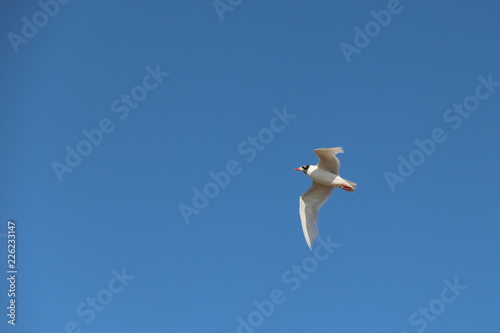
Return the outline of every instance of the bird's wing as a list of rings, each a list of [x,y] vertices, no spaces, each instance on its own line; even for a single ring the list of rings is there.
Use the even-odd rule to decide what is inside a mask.
[[[337,175],[339,175],[340,167],[340,161],[335,155],[339,153],[343,153],[343,149],[340,147],[333,148],[319,148],[312,151],[318,156],[319,160],[318,167],[322,169],[328,170]]]
[[[302,227],[305,239],[310,249],[312,250],[312,244],[318,235],[319,233],[317,227],[318,213],[320,208],[327,200],[333,191],[333,187],[329,187],[315,182],[313,182],[312,186],[304,193],[300,196],[300,209],[299,209]]]

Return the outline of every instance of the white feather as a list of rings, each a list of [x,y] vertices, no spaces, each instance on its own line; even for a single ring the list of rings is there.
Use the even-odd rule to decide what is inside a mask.
[[[310,249],[312,249],[312,244],[319,234],[317,226],[318,216],[319,210],[327,200],[333,191],[333,187],[326,186],[315,182],[312,185],[300,198],[299,210],[303,232],[307,243]]]

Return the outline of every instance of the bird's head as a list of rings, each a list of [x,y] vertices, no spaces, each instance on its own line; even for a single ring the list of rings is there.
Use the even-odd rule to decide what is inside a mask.
[[[294,169],[294,171],[303,171],[301,172],[307,173],[308,168],[309,170],[310,165],[304,165],[299,168]]]

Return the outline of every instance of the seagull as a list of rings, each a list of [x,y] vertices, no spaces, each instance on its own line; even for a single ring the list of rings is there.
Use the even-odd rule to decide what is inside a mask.
[[[319,234],[317,227],[318,213],[320,209],[330,196],[334,188],[338,187],[351,193],[355,191],[356,187],[356,183],[341,178],[339,174],[340,166],[340,160],[334,155],[345,152],[341,147],[336,147],[332,148],[320,148],[312,151],[318,156],[319,160],[318,165],[304,165],[293,170],[304,172],[307,176],[313,180],[312,186],[300,196],[299,202],[300,206],[299,210],[304,237],[310,249],[312,250],[312,244]]]

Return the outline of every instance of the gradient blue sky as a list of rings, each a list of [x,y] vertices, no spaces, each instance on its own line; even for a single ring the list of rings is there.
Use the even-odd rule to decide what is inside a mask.
[[[73,1],[62,5],[35,36],[18,45],[17,54],[8,36],[22,34],[23,20],[44,19],[37,1],[19,1],[1,5],[1,151],[0,232],[5,233],[8,218],[17,222],[18,252],[17,327],[6,324],[7,280],[0,282],[0,329],[4,332],[238,332],[238,316],[246,319],[257,309],[253,303],[270,299],[272,291],[282,292],[281,303],[253,332],[498,332],[500,325],[499,159],[500,87],[478,88],[480,76],[500,83],[500,49],[498,40],[500,5],[495,1],[401,1],[396,15],[347,61],[340,47],[342,42],[354,45],[355,30],[374,20],[370,12],[388,9],[388,1],[244,1],[224,13],[222,22],[211,1]],[[320,213],[320,236],[341,245],[314,269],[295,291],[287,280],[294,265],[315,263],[302,234],[298,212],[298,197],[311,185],[308,177],[292,170],[303,164],[316,164],[315,148],[343,146],[341,175],[359,184],[354,195],[337,189]],[[224,170],[229,161],[236,161],[240,171],[187,225],[178,209],[180,204],[192,205],[194,191],[212,181],[209,173]],[[81,131],[95,129],[106,118],[114,128],[60,183],[52,167],[53,162],[65,163],[67,145],[75,149],[84,136]],[[392,192],[383,173],[398,174],[399,158],[419,157],[414,141],[430,139],[434,130],[440,128],[447,138]],[[240,147],[249,148],[249,137],[266,132],[274,116],[273,109],[296,116],[250,160]],[[447,111],[477,92],[488,94],[456,129],[457,114]],[[448,280],[468,287],[448,305],[440,301]],[[170,73],[150,91],[141,88],[148,68]],[[119,99],[132,91],[148,95],[132,109]],[[440,311],[432,322],[417,312],[431,304]],[[114,273],[124,271],[135,278],[119,289]],[[86,300],[98,296],[108,304],[93,313]],[[1,267],[6,277],[6,240],[0,236]],[[156,81],[145,78],[150,87]],[[120,119],[128,107],[129,116]]]

